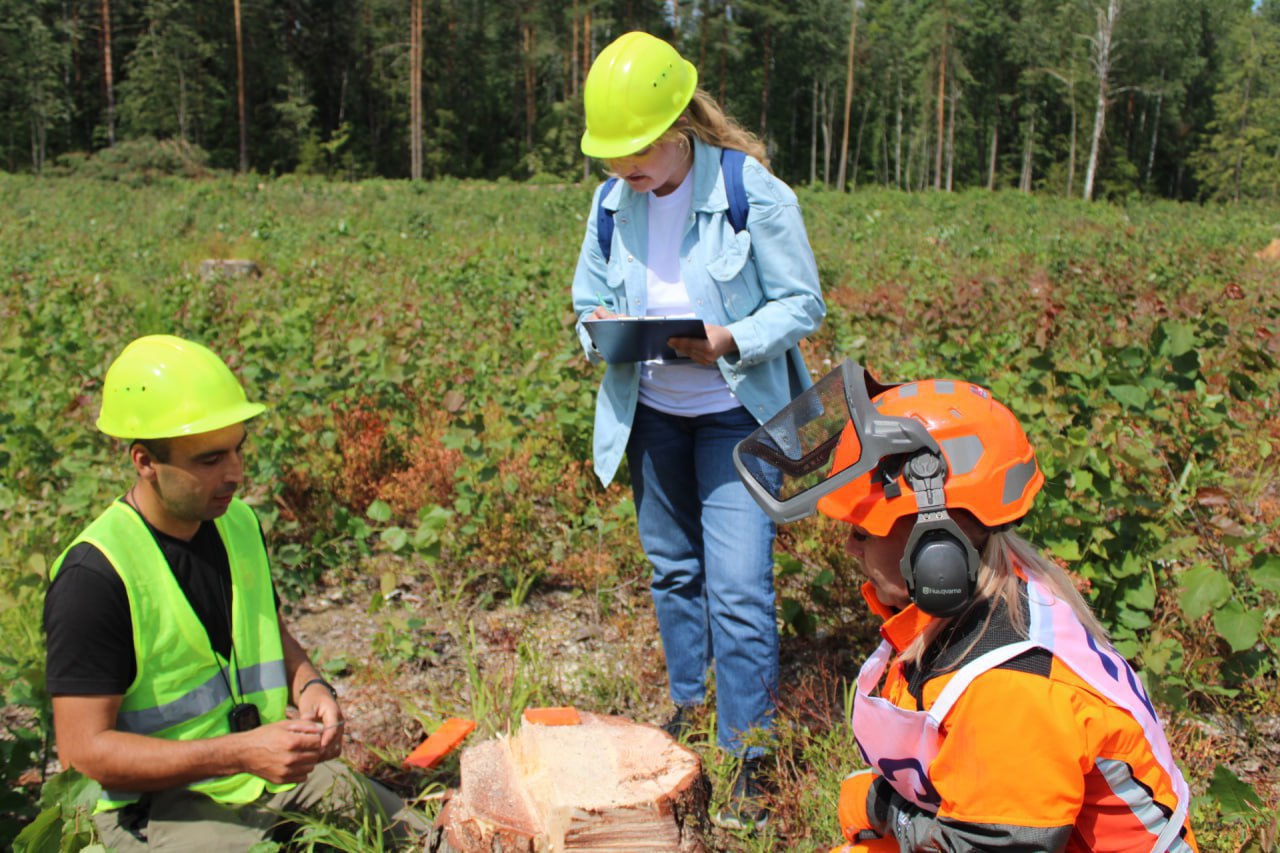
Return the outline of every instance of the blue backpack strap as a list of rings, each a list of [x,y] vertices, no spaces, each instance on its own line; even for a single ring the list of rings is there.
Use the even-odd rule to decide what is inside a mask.
[[[736,234],[746,228],[749,211],[749,204],[743,182],[742,174],[746,156],[744,152],[735,149],[723,148],[721,155],[721,169],[727,195],[729,220]]]
[[[746,228],[749,212],[749,204],[742,177],[746,154],[738,149],[722,149],[720,161],[728,204],[727,216],[736,234]],[[597,236],[602,255],[606,263],[610,260],[612,237],[614,228],[613,211],[606,209],[603,203],[617,181],[618,177],[610,177],[604,184],[596,214]]]
[[[614,228],[613,211],[606,209],[603,202],[617,181],[618,177],[610,177],[606,181],[600,194],[596,217],[597,233],[600,249],[606,264],[608,263],[611,255],[611,245]]]

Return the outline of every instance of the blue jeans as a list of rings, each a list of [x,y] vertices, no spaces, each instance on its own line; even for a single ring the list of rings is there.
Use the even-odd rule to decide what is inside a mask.
[[[665,652],[672,700],[679,705],[700,704],[705,698],[707,669],[714,661],[719,745],[736,755],[751,757],[764,752],[760,746],[743,749],[742,735],[752,729],[771,730],[778,682],[778,640],[772,570],[775,527],[751,497],[736,474],[732,459],[732,448],[759,425],[745,408],[694,417],[673,416],[638,404],[627,449],[641,543],[654,569],[651,589]]]

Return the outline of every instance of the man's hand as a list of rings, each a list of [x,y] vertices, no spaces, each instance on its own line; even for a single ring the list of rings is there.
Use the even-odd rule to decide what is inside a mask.
[[[675,337],[668,339],[668,344],[678,355],[689,358],[696,363],[702,365],[713,365],[720,358],[738,351],[736,341],[727,327],[710,324],[705,324],[707,339]]]
[[[277,614],[288,681],[291,686],[293,703],[297,709],[301,721],[319,724],[323,760],[336,757],[341,753],[344,731],[344,722],[341,710],[327,683],[309,659],[305,651],[291,633],[281,615]]]
[[[328,733],[320,722],[303,720],[284,720],[231,736],[239,740],[238,749],[245,770],[274,783],[295,783],[304,781],[319,763],[327,758],[327,748],[323,745],[322,736]]]
[[[319,723],[322,727],[320,737],[324,760],[338,757],[342,751],[345,721],[339,705],[325,685],[315,684],[302,692],[297,701],[300,720]]]

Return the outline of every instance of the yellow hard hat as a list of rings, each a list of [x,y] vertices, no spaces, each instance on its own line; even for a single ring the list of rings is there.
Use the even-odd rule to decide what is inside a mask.
[[[156,439],[204,433],[245,421],[265,411],[265,405],[248,402],[242,386],[221,358],[204,346],[170,335],[151,335],[136,339],[125,348],[108,369],[104,382],[102,406],[96,426],[105,434],[122,439]]]
[[[592,65],[584,85],[584,98],[586,129],[581,140],[581,150],[588,156],[600,159],[618,158],[637,152],[657,140],[679,117],[691,100],[697,85],[697,70],[668,43],[644,32],[630,32],[620,37],[603,49]]]

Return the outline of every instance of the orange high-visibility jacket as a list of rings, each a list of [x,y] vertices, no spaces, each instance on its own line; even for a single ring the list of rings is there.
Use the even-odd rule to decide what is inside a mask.
[[[1049,652],[1036,648],[976,677],[943,721],[941,750],[928,769],[929,780],[942,799],[937,814],[929,813],[896,794],[886,780],[872,773],[851,777],[841,790],[840,817],[846,837],[852,840],[864,828],[905,841],[904,850],[967,849],[1037,851],[1150,851],[1177,803],[1171,779],[1155,759],[1140,726],[1130,714],[1109,701]],[[987,612],[973,614],[939,639],[920,666],[895,660],[886,674],[880,696],[905,709],[928,710],[955,671],[984,652],[1019,639],[1010,625],[1007,610],[999,604],[986,625]],[[873,610],[887,618],[880,633],[901,653],[932,619],[913,606],[894,614],[878,601],[869,583],[862,590]],[[1189,824],[1169,849],[1178,853],[1197,850]],[[875,732],[855,732],[859,739],[875,740]]]

